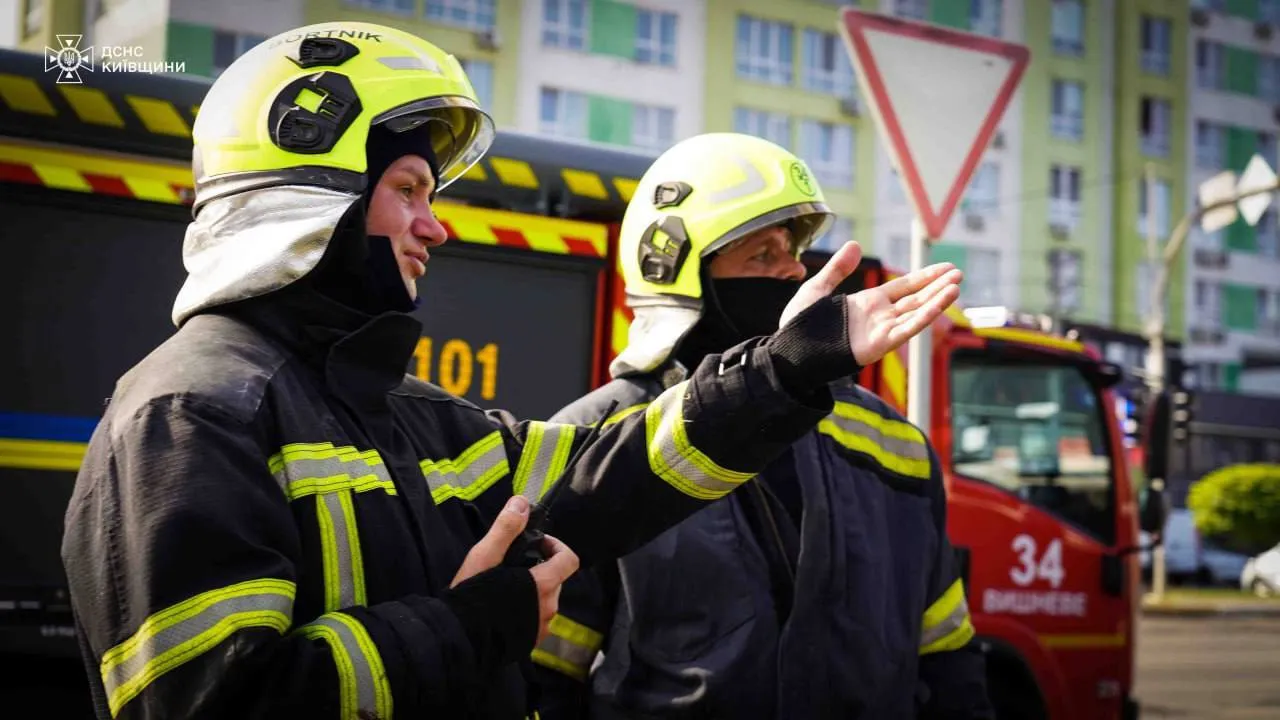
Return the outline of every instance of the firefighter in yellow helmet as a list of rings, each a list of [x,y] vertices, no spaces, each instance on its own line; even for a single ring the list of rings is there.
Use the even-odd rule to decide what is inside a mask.
[[[857,387],[852,373],[831,384],[834,411],[737,492],[713,503],[616,563],[585,569],[567,582],[549,634],[533,655],[546,696],[543,719],[721,717],[747,720],[785,718],[990,718],[982,658],[972,643],[973,631],[945,526],[946,508],[939,463],[924,435],[875,396]],[[553,422],[592,422],[618,401],[620,422],[640,412],[712,357],[753,336],[774,333],[807,274],[799,257],[829,226],[833,214],[804,162],[772,142],[746,135],[714,132],[678,143],[659,158],[641,180],[623,222],[618,250],[629,303],[635,313],[628,344],[612,366],[613,381],[559,412]],[[893,302],[889,285],[853,294],[853,325],[868,321]]]
[[[590,439],[584,427],[531,421],[480,408],[404,373],[423,328],[411,314],[430,253],[448,238],[432,210],[433,199],[487,150],[494,132],[457,60],[419,37],[388,27],[337,21],[305,27],[270,38],[238,59],[209,90],[194,128],[195,209],[182,250],[189,275],[172,308],[177,332],[122,377],[90,442],[67,512],[62,553],[97,713],[102,718],[522,718],[536,710],[527,682],[532,651],[555,613],[560,586],[578,567],[627,553],[752,476],[830,410],[831,397],[818,379],[847,373],[857,360],[887,351],[919,325],[905,319],[878,345],[848,341],[843,297],[797,306],[794,327],[738,349],[732,366],[696,374],[626,421],[611,426],[568,472],[566,458]],[[555,482],[571,483],[542,542],[529,538],[535,558],[523,551],[530,504]],[[955,289],[942,273],[921,275],[913,289],[937,311]],[[750,440],[753,453],[727,451]],[[830,285],[813,284],[814,301]]]

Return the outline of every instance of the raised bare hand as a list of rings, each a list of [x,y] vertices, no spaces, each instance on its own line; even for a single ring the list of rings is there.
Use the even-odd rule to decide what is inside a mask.
[[[928,326],[958,299],[962,272],[949,263],[938,263],[908,274],[876,287],[866,289],[847,297],[850,348],[856,362],[863,367],[872,364],[899,347]],[[784,326],[799,313],[816,301],[831,294],[857,267],[861,259],[861,247],[855,242],[848,242],[835,253],[825,266],[804,284],[783,312],[780,325]]]

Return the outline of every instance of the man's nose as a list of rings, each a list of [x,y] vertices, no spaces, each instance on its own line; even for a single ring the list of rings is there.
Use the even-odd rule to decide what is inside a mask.
[[[807,275],[807,267],[799,260],[788,255],[779,264],[775,276],[781,279],[800,281],[804,280]]]
[[[430,205],[423,203],[423,207],[417,210],[411,227],[411,231],[415,237],[419,239],[428,247],[434,247],[444,244],[448,238],[448,233],[443,225],[436,217]]]

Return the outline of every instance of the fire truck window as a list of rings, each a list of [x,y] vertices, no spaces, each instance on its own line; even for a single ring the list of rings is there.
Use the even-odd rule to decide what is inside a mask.
[[[1114,476],[1100,396],[1084,374],[1074,366],[994,358],[987,354],[956,354],[952,361],[953,464],[957,474],[976,480],[990,483],[1066,520],[1106,544],[1114,541]]]

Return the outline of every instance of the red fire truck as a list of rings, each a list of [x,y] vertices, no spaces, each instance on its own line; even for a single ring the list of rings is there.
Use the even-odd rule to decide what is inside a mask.
[[[189,78],[103,73],[77,85],[57,85],[39,56],[0,50],[0,208],[9,281],[0,285],[0,305],[12,334],[0,359],[0,654],[15,668],[31,667],[38,659],[77,657],[59,554],[63,514],[85,446],[116,378],[172,332],[169,308],[184,276],[180,250],[191,202],[190,128],[208,83]],[[1073,341],[1011,326],[984,327],[956,308],[933,329],[931,435],[947,464],[951,537],[961,552],[974,621],[990,663],[991,687],[1004,717],[1132,718],[1135,620],[1140,592],[1136,550],[1139,517],[1109,392],[1119,373]],[[606,380],[608,363],[625,342],[629,319],[612,255],[623,209],[652,156],[590,145],[503,132],[491,153],[449,192],[437,209],[453,240],[436,252],[423,288],[425,333],[409,371],[484,406],[505,407],[524,417],[544,417]],[[864,371],[863,383],[905,409],[905,355],[895,355]],[[890,271],[869,257],[846,285],[851,290],[884,282]],[[816,268],[826,257],[815,251],[805,259]],[[83,677],[79,665],[68,664],[66,677]],[[50,682],[44,673],[24,687]]]

